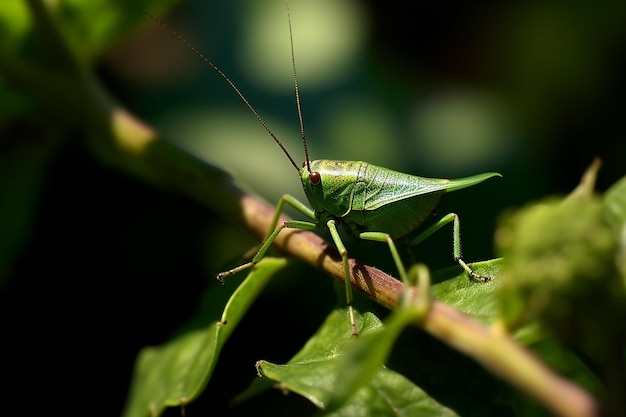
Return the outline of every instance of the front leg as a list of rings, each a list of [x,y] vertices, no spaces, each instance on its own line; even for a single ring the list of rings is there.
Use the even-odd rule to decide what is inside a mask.
[[[261,260],[278,235],[283,229],[288,228],[304,230],[313,230],[319,228],[318,224],[313,222],[292,220],[287,221],[277,227],[278,220],[283,209],[285,203],[290,205],[303,214],[315,221],[315,215],[314,211],[298,200],[290,195],[283,195],[277,204],[276,210],[269,228],[270,232],[263,242],[260,248],[250,261],[234,268],[217,274],[216,279],[224,284],[224,278],[246,269],[252,267]]]

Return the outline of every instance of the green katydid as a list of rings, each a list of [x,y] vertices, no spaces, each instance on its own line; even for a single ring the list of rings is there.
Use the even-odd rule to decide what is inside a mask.
[[[295,63],[290,11],[287,4],[288,21],[296,103],[305,157],[304,163],[299,167],[283,145],[234,83],[214,64],[178,34],[174,33],[229,84],[277,144],[297,171],[311,208],[290,195],[285,195],[279,200],[269,233],[258,251],[250,261],[232,269],[218,274],[217,279],[223,282],[225,277],[252,267],[261,260],[280,232],[286,228],[309,230],[327,228],[341,256],[343,265],[346,297],[353,335],[357,334],[352,305],[353,299],[347,251],[337,230],[338,224],[345,224],[358,238],[387,243],[401,279],[406,283],[409,279],[393,240],[406,237],[418,228],[430,215],[438,204],[444,192],[470,187],[500,174],[493,172],[457,179],[441,179],[420,177],[395,171],[361,161],[310,160],[304,129]],[[410,241],[410,246],[420,242],[448,223],[453,222],[453,257],[471,277],[482,282],[490,279],[476,274],[462,259],[458,216],[454,213],[449,213]],[[278,225],[278,220],[286,202],[309,219],[308,221],[290,220]]]

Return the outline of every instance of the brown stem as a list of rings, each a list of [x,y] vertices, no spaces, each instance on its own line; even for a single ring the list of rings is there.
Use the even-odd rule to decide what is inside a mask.
[[[68,73],[58,75],[32,89],[32,81],[40,80],[47,72],[37,69],[27,70],[0,56],[0,68],[6,77],[45,102],[50,101],[51,112],[68,118],[75,126],[83,129],[95,154],[108,164],[129,173],[186,195],[233,223],[245,225],[252,233],[261,238],[265,236],[275,209],[258,198],[248,195],[233,185],[227,174],[217,168],[210,166],[159,137],[155,131],[115,104],[93,75],[77,67],[71,59],[66,57]],[[576,417],[589,417],[598,415],[597,404],[589,394],[570,382],[556,375],[503,331],[497,331],[497,327],[489,328],[440,302],[434,301],[427,317],[416,324],[444,342],[474,359],[485,367],[538,400],[557,415]],[[282,251],[317,267],[336,279],[343,280],[344,274],[340,258],[328,244],[318,236],[309,232],[284,230],[274,242]],[[401,282],[377,269],[354,259],[350,259],[351,282],[354,288],[386,307],[394,309],[403,290]],[[54,32],[55,26],[45,13],[32,13],[50,31]],[[35,12],[41,11],[43,3],[38,0],[30,0],[30,5]],[[64,97],[66,105],[58,106],[58,97]],[[54,89],[61,84],[64,89]]]
[[[145,174],[150,178],[179,191],[200,202],[229,221],[244,225],[261,240],[267,233],[275,208],[258,198],[244,193],[231,182],[227,175],[218,169],[211,167],[158,138],[154,131],[119,108],[109,106],[110,126],[115,126],[108,141],[98,143],[97,147],[106,159],[133,171]],[[571,382],[557,375],[513,339],[496,324],[490,328],[438,301],[433,301],[432,309],[425,319],[416,324],[442,341],[472,358],[494,373],[533,397],[557,415],[575,417],[590,417],[599,415],[598,407],[592,396]],[[294,230],[284,230],[274,243],[282,251],[312,265],[339,280],[344,280],[341,259],[334,249],[314,233]],[[351,281],[354,288],[384,306],[394,309],[403,290],[401,282],[376,268],[350,258]]]

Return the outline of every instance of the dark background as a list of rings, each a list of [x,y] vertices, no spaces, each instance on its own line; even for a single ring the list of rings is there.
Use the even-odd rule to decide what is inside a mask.
[[[552,194],[569,192],[595,156],[604,160],[597,188],[604,190],[624,174],[624,75],[626,71],[626,6],[617,1],[551,3],[518,1],[496,4],[469,2],[351,2],[358,29],[331,25],[332,8],[311,33],[298,30],[310,16],[298,14],[298,1],[292,2],[296,54],[309,146],[314,158],[360,159],[419,176],[454,177],[498,170],[504,177],[446,196],[437,213],[459,212],[467,261],[493,258],[493,235],[498,216],[504,210]],[[159,344],[194,312],[204,287],[223,288],[213,282],[213,275],[255,243],[234,225],[225,225],[197,204],[103,167],[82,144],[80,137],[70,135],[58,144],[49,159],[35,161],[42,167],[22,184],[3,178],[4,193],[25,205],[2,204],[5,221],[6,254],[0,284],[0,313],[4,319],[2,375],[9,387],[2,403],[33,415],[62,407],[65,414],[117,415],[123,407],[136,353],[144,345]],[[257,123],[223,81],[188,49],[148,17],[141,32],[121,41],[102,60],[98,71],[113,92],[132,112],[165,132],[170,139],[230,171],[246,186],[273,202],[284,192],[298,194],[299,182],[290,165],[260,127],[238,138],[240,125]],[[298,282],[284,278],[272,284],[228,344],[204,400],[213,410],[227,406],[227,397],[246,387],[254,375],[253,361],[266,356],[277,362],[289,360],[320,322],[335,300],[330,281],[305,279],[312,272],[304,267],[294,274],[304,278]],[[292,89],[265,85],[260,70],[250,67],[244,46],[255,34],[264,6],[250,2],[187,2],[164,20],[228,73],[269,123],[288,135],[288,146],[296,161],[302,160]],[[298,40],[333,30],[337,37],[359,35],[336,74],[307,87],[308,76],[299,59]],[[437,268],[451,265],[451,230],[445,229],[414,250],[417,259]],[[350,250],[377,266],[392,270],[386,253],[376,246],[351,242]],[[287,42],[285,7],[279,0],[275,19]],[[225,121],[224,137],[204,133],[204,125]],[[34,129],[17,121],[8,130],[27,138]],[[486,140],[467,143],[473,126],[487,131]],[[4,141],[5,153],[40,145],[26,141],[17,145]],[[338,61],[323,54],[314,62],[322,68]],[[419,135],[427,131],[446,139],[438,143]],[[440,121],[427,129],[418,122],[433,119]],[[274,396],[258,407],[269,410]],[[309,407],[291,395],[295,407]],[[254,412],[254,405],[231,411]],[[295,317],[301,325],[295,326],[284,316]]]

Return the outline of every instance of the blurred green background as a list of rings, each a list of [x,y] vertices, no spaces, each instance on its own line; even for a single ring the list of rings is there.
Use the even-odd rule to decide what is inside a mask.
[[[546,195],[569,192],[595,156],[604,160],[597,188],[604,190],[624,174],[625,146],[626,3],[614,0],[549,3],[517,1],[495,4],[468,2],[403,2],[291,0],[296,65],[310,154],[313,159],[360,159],[403,172],[445,178],[498,170],[504,177],[446,196],[437,213],[456,212],[460,215],[465,259],[471,261],[493,257],[492,238],[499,211]],[[50,119],[35,126],[30,118],[19,118],[20,98],[5,95],[0,137],[0,305],[4,325],[2,365],[13,386],[6,399],[35,413],[68,402],[63,408],[98,415],[113,415],[122,409],[136,351],[145,345],[160,343],[194,311],[207,284],[220,291],[212,276],[256,242],[235,226],[213,218],[201,206],[102,166],[87,150],[77,132],[59,129]],[[187,47],[138,9],[140,26],[108,48],[98,61],[98,74],[123,105],[180,146],[232,173],[240,185],[274,203],[285,192],[305,199],[292,166],[225,82]],[[303,160],[293,90],[285,3],[279,0],[193,1],[184,2],[163,20],[230,76],[298,161]],[[243,389],[254,376],[253,362],[262,357],[285,361],[303,343],[334,302],[331,280],[286,279],[274,283],[243,326],[227,347],[210,391],[214,396]],[[436,268],[452,265],[451,230],[444,229],[414,250],[416,259]],[[387,254],[376,245],[349,242],[350,252],[388,271],[394,271]],[[239,370],[250,379],[227,380]],[[33,394],[41,401],[26,405]],[[312,273],[303,267],[295,275]]]

